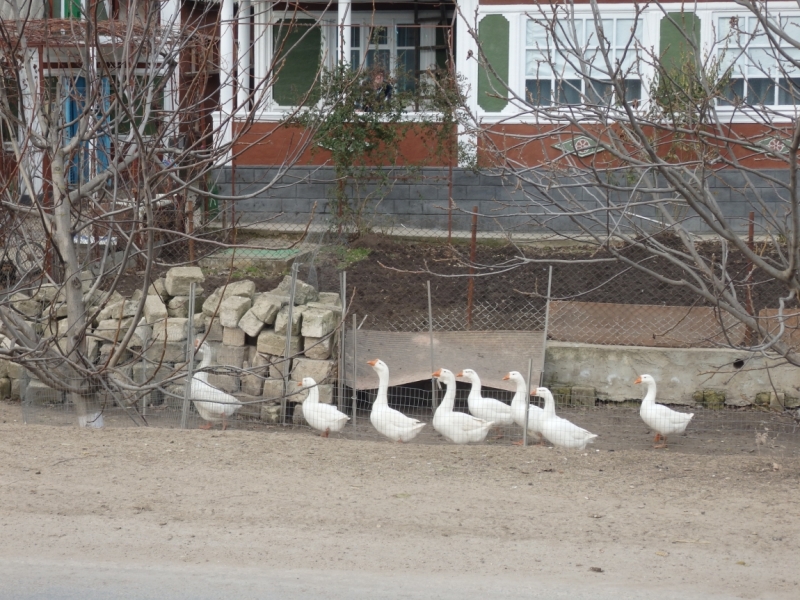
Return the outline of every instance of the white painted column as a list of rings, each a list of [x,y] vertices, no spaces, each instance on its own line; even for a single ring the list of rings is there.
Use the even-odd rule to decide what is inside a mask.
[[[456,36],[455,54],[456,72],[465,76],[467,93],[466,104],[471,114],[477,116],[479,108],[477,101],[478,75],[478,44],[473,36],[477,36],[478,21],[482,15],[478,14],[476,20],[476,11],[478,0],[461,0],[458,4],[460,12],[456,19]],[[471,151],[477,151],[477,138],[474,132],[466,130],[463,125],[459,125],[459,142]]]
[[[175,64],[170,77],[164,85],[164,108],[167,120],[167,128],[166,132],[168,139],[177,141],[179,129],[180,116],[175,111],[179,110],[180,104],[179,90],[180,72],[180,57],[178,51],[181,45],[165,47],[171,55],[170,59],[174,60]],[[181,23],[180,0],[162,0],[160,17],[162,27],[176,31],[180,29]]]
[[[257,90],[254,100],[256,111],[260,112],[268,109],[271,104],[271,86],[267,84],[268,68],[272,60],[272,28],[270,24],[272,20],[272,4],[254,0],[253,31],[253,52],[254,90]]]
[[[217,129],[217,144],[222,145],[230,143],[232,139],[232,119],[234,111],[234,38],[235,16],[233,8],[233,0],[222,0],[220,11],[220,64],[219,119]],[[223,163],[228,164],[226,159]]]
[[[41,135],[42,130],[39,115],[40,104],[42,97],[40,93],[39,49],[26,49],[24,53],[23,61],[29,68],[20,69],[19,78],[21,95],[20,104],[24,114],[20,115],[32,132]],[[24,179],[29,178],[33,191],[24,186],[24,193],[37,196],[43,192],[43,168],[44,152],[35,149],[29,140],[25,139],[28,134],[23,127],[17,138],[21,145],[28,148],[23,154],[23,186],[27,185]]]
[[[339,62],[349,62],[351,51],[351,38],[352,8],[350,0],[339,0],[337,5],[338,9],[338,42],[337,55]]]
[[[251,53],[251,4],[250,0],[240,0],[238,16],[238,40],[237,63],[237,80],[238,84],[237,93],[237,112],[246,112],[249,108]]]

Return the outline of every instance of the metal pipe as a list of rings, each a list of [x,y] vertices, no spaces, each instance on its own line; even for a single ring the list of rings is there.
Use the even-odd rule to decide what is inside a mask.
[[[354,312],[353,317],[353,371],[352,394],[352,424],[355,430],[357,417],[357,340],[357,316]]]
[[[190,285],[189,296],[189,308],[187,326],[187,351],[186,355],[187,365],[187,376],[185,386],[181,417],[181,429],[186,429],[188,422],[188,415],[190,403],[191,384],[193,377],[195,349],[194,344],[194,332],[193,323],[194,319],[195,289],[196,284],[193,281]]]
[[[529,358],[528,373],[526,383],[527,381],[527,395],[525,403],[525,414],[523,432],[523,446],[527,446],[528,438],[527,431],[528,433],[528,423],[530,404],[530,396],[532,373],[532,358]]]
[[[541,386],[543,383],[543,376],[544,372],[547,338],[549,326],[550,300],[551,296],[551,290],[553,270],[553,266],[550,264],[549,271],[546,306],[543,341],[542,342],[542,359],[540,372],[539,383]]]
[[[299,264],[296,260],[292,265],[290,290],[289,297],[287,321],[287,327],[284,356],[283,381],[283,393],[281,401],[281,424],[286,425],[286,416],[289,391],[289,384],[288,384],[290,372],[292,327],[293,311],[296,284],[299,266]]]
[[[342,411],[344,400],[344,389],[345,367],[344,350],[346,339],[345,334],[346,330],[343,317],[342,319],[340,325],[338,334],[339,338],[338,351],[339,366],[338,370],[337,401],[337,408]],[[340,296],[342,304],[342,316],[346,315],[346,271],[342,271],[340,278]]]
[[[428,279],[427,284],[428,314],[429,319],[429,333],[430,355],[431,373],[436,372],[435,360],[433,328],[432,305],[430,282]],[[437,385],[436,378],[432,377],[431,379],[432,387],[432,410],[435,412],[438,407]]]

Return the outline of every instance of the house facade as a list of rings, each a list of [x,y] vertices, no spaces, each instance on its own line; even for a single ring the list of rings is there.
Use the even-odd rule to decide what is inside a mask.
[[[785,147],[780,128],[793,124],[800,74],[787,58],[799,51],[788,40],[772,42],[759,33],[759,16],[733,2],[667,3],[657,6],[615,1],[560,3],[495,0],[466,0],[458,2],[337,3],[252,4],[252,82],[267,77],[287,36],[279,30],[288,17],[300,10],[313,31],[290,33],[303,41],[286,56],[261,109],[247,131],[223,179],[240,191],[255,191],[274,174],[292,145],[302,138],[290,128],[279,129],[283,118],[297,106],[295,100],[314,84],[317,69],[332,68],[343,59],[366,70],[380,63],[394,79],[410,73],[420,78],[430,67],[450,65],[462,77],[466,103],[485,140],[462,128],[459,140],[483,166],[500,166],[494,172],[509,175],[507,155],[520,170],[557,160],[559,156],[600,156],[604,151],[585,133],[599,104],[619,107],[622,101],[642,112],[655,103],[657,70],[671,65],[676,73],[692,61],[725,75],[712,106],[718,120],[737,138],[752,141],[750,145],[739,144],[732,162],[783,178]],[[468,211],[478,205],[485,214],[496,201],[514,204],[519,187],[513,178],[474,173],[463,164],[428,160],[414,177],[400,178],[383,198],[384,210],[408,217],[408,221],[433,228],[441,224],[442,205],[452,202]],[[320,148],[308,148],[294,167],[291,179],[302,184],[262,194],[239,205],[241,212],[256,215],[279,211],[303,215],[315,201],[325,207],[333,181],[329,155]],[[748,200],[738,192],[751,178],[730,166],[718,169],[711,186],[738,211]],[[766,2],[768,18],[777,21],[790,39],[800,40],[800,9],[792,2]],[[595,104],[578,120],[576,106]],[[777,43],[788,47],[782,56],[769,49]],[[624,89],[612,89],[611,78],[622,80]],[[239,84],[240,101],[248,94]]]

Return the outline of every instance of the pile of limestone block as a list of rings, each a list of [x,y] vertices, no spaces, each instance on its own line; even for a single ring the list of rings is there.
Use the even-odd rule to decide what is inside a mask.
[[[189,306],[189,285],[195,283],[195,318],[193,322],[195,337],[209,342],[214,355],[214,366],[234,368],[209,375],[207,383],[237,397],[245,403],[239,413],[273,422],[280,420],[280,402],[284,394],[284,375],[288,372],[289,379],[288,390],[290,402],[301,402],[308,393],[297,385],[305,377],[311,377],[319,384],[320,402],[333,401],[333,383],[336,377],[336,332],[342,317],[341,300],[338,294],[319,292],[312,286],[299,280],[295,282],[294,304],[290,324],[289,309],[291,277],[287,276],[274,290],[257,294],[255,283],[249,280],[232,281],[205,296],[200,284],[205,280],[199,267],[177,267],[168,271],[165,278],[154,283],[145,302],[145,320],[158,342],[147,349],[153,359],[160,352],[168,359],[185,352]]]
[[[273,291],[257,294],[255,283],[248,280],[232,281],[206,295],[202,285],[206,278],[199,267],[175,267],[150,285],[134,335],[122,352],[119,368],[138,383],[160,381],[186,362],[189,334],[210,344],[215,359],[212,365],[224,368],[209,375],[208,382],[246,402],[239,413],[271,422],[279,422],[281,399],[284,395],[284,374],[288,372],[289,402],[301,402],[308,392],[297,385],[305,377],[313,377],[319,385],[320,401],[331,402],[336,375],[337,329],[342,317],[341,300],[338,294],[321,292],[301,281],[296,281],[291,323],[288,318],[291,279],[288,275]],[[98,365],[121,347],[123,334],[132,323],[142,298],[142,290],[137,290],[129,299],[115,292],[87,297],[87,311],[97,313],[87,332],[87,354]],[[39,333],[61,337],[67,335],[66,307],[59,298],[63,291],[45,286],[36,295],[14,298],[15,306]],[[23,368],[0,359],[0,397],[19,398]],[[49,388],[34,378],[27,383],[26,395],[55,396]],[[191,330],[188,326],[191,283],[195,285],[194,317]],[[173,384],[167,387],[174,394],[183,396],[183,385]],[[85,293],[89,294],[91,278],[88,274],[84,281]],[[9,340],[0,336],[0,343],[9,344]],[[105,305],[99,312],[91,307]],[[287,337],[290,353],[286,359]]]

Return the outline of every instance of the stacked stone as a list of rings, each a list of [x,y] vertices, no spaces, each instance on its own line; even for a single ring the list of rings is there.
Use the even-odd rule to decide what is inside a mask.
[[[289,374],[291,394],[302,377],[313,377],[320,385],[320,401],[330,403],[333,398],[332,380],[336,377],[334,355],[334,332],[341,318],[341,302],[337,294],[317,292],[312,286],[300,281],[296,282],[292,318],[289,324],[289,307],[291,278],[287,276],[275,290],[257,294],[253,282],[245,280],[231,283],[214,291],[202,305],[207,333],[206,340],[214,346],[217,365],[245,370],[240,376],[225,374],[211,374],[208,380],[210,384],[236,396],[246,404],[239,413],[273,422],[280,420],[280,400],[283,395],[284,375]],[[290,402],[302,402],[308,392],[299,390],[289,397]],[[290,357],[285,359],[287,331],[290,337]]]
[[[50,284],[42,284],[31,296],[18,292],[10,297],[11,306],[21,315],[29,326],[39,335],[64,337],[68,334],[67,319],[67,310],[63,288]],[[25,371],[21,366],[0,359],[0,399],[9,398],[16,400],[20,399],[20,385]],[[92,290],[93,276],[91,272],[83,271],[78,276],[87,309],[96,306],[103,300],[103,293],[97,290]],[[56,398],[52,390],[29,375],[28,390],[33,393],[40,389],[45,396]],[[0,345],[10,348],[12,341],[0,332]]]
[[[284,375],[289,373],[289,402],[303,402],[308,392],[296,385],[305,377],[312,377],[319,383],[320,402],[332,402],[335,377],[336,328],[341,318],[341,301],[337,293],[320,293],[312,286],[301,281],[296,282],[291,322],[289,316],[291,278],[287,276],[274,291],[256,293],[255,283],[248,280],[232,282],[215,290],[204,300],[201,285],[205,279],[199,267],[175,267],[151,285],[145,298],[143,314],[119,364],[129,363],[126,373],[138,382],[157,380],[186,359],[190,284],[196,283],[194,331],[205,338],[213,348],[217,367],[233,367],[228,373],[211,373],[207,379],[210,384],[236,396],[245,403],[239,414],[274,422],[280,420],[280,403],[284,390]],[[100,302],[104,304],[87,336],[89,357],[96,362],[107,360],[118,349],[125,331],[132,324],[142,293],[137,291],[129,300],[115,292],[108,297],[96,293],[87,300],[88,309]],[[56,287],[41,289],[35,297],[14,297],[15,307],[41,331],[45,322],[48,334],[67,335],[66,308]],[[0,397],[19,397],[20,366],[0,360]],[[289,359],[284,358],[288,331],[290,338]],[[134,353],[143,351],[146,361],[133,360]],[[89,294],[91,279],[86,277],[84,291]],[[183,390],[177,384],[173,391],[181,395]],[[297,419],[303,411],[293,411]],[[8,340],[0,339],[0,343],[11,344]]]

